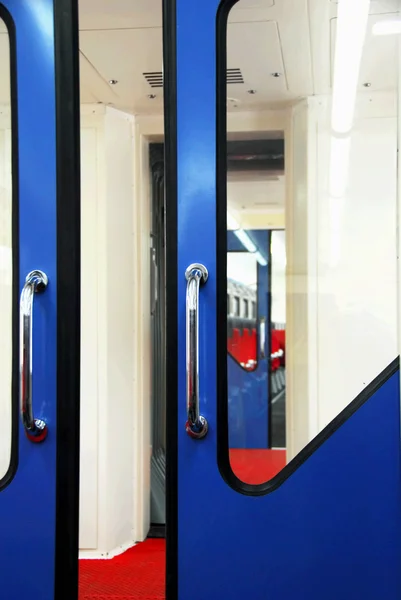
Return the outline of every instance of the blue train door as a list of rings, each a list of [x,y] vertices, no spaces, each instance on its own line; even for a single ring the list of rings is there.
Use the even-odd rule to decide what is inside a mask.
[[[304,0],[205,0],[201,2],[165,1],[165,54],[169,67],[165,70],[167,218],[167,347],[168,429],[167,468],[167,597],[183,600],[253,600],[399,599],[401,592],[401,515],[398,249],[398,200],[399,73],[398,44],[401,28],[396,2]],[[262,467],[271,460],[272,374],[285,368],[283,462],[271,469]],[[283,245],[286,309],[273,320],[271,307],[274,262]],[[259,161],[266,192],[263,201],[253,201],[251,186],[236,186],[252,161]],[[268,240],[279,227],[277,213],[269,208],[281,177],[285,177],[283,236]],[[279,338],[272,331],[285,331],[285,360],[283,364]],[[240,148],[232,157],[231,143],[253,144],[252,149]]]
[[[2,337],[0,411],[1,419],[0,462],[0,555],[2,578],[1,597],[13,600],[76,597],[77,587],[78,503],[77,499],[78,481],[80,297],[79,264],[79,105],[77,13],[76,3],[69,0],[4,0],[0,5],[1,129],[0,133],[1,243],[0,279],[1,333]]]

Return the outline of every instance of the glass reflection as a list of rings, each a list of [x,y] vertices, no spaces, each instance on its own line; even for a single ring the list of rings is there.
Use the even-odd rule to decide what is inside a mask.
[[[229,428],[230,460],[235,474],[247,483],[261,483],[280,469],[285,458],[285,399],[285,243],[284,232],[274,232],[266,230],[244,230],[238,227],[227,232],[227,324]]]
[[[255,370],[257,363],[257,344],[256,333],[257,311],[257,263],[253,254],[249,253],[245,251],[229,252],[227,258],[228,285],[227,289],[228,311],[228,327],[227,350],[231,358],[238,366],[247,371]]]
[[[0,422],[2,426],[0,441],[0,481],[8,471],[10,462],[11,446],[12,399],[11,395],[12,383],[12,261],[12,184],[11,161],[11,130],[10,65],[9,36],[4,23],[0,21],[0,147],[0,320],[1,342],[0,373]]]
[[[380,11],[374,2],[363,0],[332,2],[316,0],[313,10],[305,9],[306,22],[301,26],[293,12],[282,12],[278,3],[266,6],[267,24],[247,23],[247,45],[242,46],[240,0],[230,12],[227,30],[227,68],[237,66],[234,58],[253,51],[254,70],[247,70],[247,92],[228,81],[227,94],[227,201],[229,240],[235,236],[257,262],[256,305],[256,359],[256,364],[237,364],[231,359],[228,340],[229,439],[232,470],[243,482],[257,484],[269,480],[323,430],[398,356],[399,211],[398,206],[399,182],[397,157],[399,136],[399,54],[400,10],[397,2],[386,3],[386,10]],[[281,52],[275,55],[259,51],[269,38],[268,23],[292,34],[280,40]],[[257,257],[265,258],[255,231],[270,237],[266,268]],[[249,131],[233,129],[243,112]],[[267,292],[266,313],[260,304]]]

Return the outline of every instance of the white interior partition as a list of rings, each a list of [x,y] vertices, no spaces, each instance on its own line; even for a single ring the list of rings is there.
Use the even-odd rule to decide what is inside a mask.
[[[80,546],[83,555],[109,556],[133,544],[135,540],[133,525],[133,374],[134,370],[133,347],[133,307],[134,297],[133,274],[134,269],[133,240],[133,117],[110,108],[85,106],[82,111],[81,139],[82,183],[82,270],[81,449]]]
[[[329,98],[321,97],[305,101],[293,109],[291,138],[288,152],[291,169],[291,184],[288,189],[287,218],[288,274],[287,296],[289,327],[287,374],[288,380],[287,405],[288,409],[287,436],[290,459],[333,418],[397,356],[397,237],[397,118],[396,95],[390,92],[359,95],[357,100],[355,120],[349,153],[348,176],[345,192],[334,195],[329,176],[332,145]],[[341,166],[346,158],[345,149],[340,148],[340,166],[335,175],[334,186],[341,184]]]

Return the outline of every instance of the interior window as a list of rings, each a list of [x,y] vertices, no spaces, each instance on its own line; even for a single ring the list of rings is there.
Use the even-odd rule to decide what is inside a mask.
[[[1,343],[0,378],[0,421],[1,425],[0,448],[0,482],[9,470],[11,457],[12,437],[12,406],[13,402],[12,393],[13,341],[12,335],[13,315],[12,305],[13,295],[13,207],[12,186],[12,141],[11,118],[10,53],[9,35],[5,25],[0,19],[0,79],[2,83],[0,87],[0,321]]]
[[[331,434],[327,427],[395,359],[399,353],[397,343],[397,222],[397,160],[399,61],[399,8],[389,2],[379,10],[375,1],[315,2],[315,11],[305,2],[298,13],[285,8],[286,2],[255,2],[251,8],[240,0],[232,8],[224,25],[225,55],[218,57],[218,111],[223,127],[218,126],[219,168],[225,171],[225,180],[218,190],[218,204],[226,218],[227,232],[222,225],[219,235],[227,237],[226,254],[217,258],[226,261],[228,294],[235,297],[235,323],[228,314],[226,368],[218,373],[221,389],[227,389],[227,410],[220,426],[228,429],[223,448],[228,476],[236,475],[236,485],[251,491],[275,478],[317,436]],[[244,23],[244,9],[255,17]],[[236,69],[237,81],[226,76]],[[221,331],[219,347],[226,341]]]

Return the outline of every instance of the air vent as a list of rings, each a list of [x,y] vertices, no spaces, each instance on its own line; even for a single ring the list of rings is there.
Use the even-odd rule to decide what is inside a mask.
[[[143,75],[149,84],[151,88],[163,88],[163,73],[160,71],[156,72],[149,72],[143,73]],[[244,82],[243,76],[240,68],[231,68],[227,70],[227,84],[243,84]]]
[[[162,88],[163,86],[163,74],[160,70],[159,72],[151,72],[143,73],[144,76],[147,81],[152,88]]]
[[[242,84],[245,82],[244,81],[241,70],[238,68],[229,68],[231,69],[227,69],[227,84]]]

